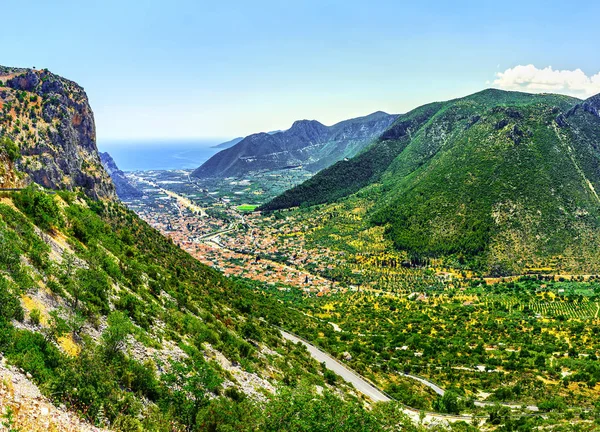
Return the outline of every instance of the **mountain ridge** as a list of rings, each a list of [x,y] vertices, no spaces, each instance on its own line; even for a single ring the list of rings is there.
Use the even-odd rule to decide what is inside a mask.
[[[547,264],[580,272],[589,272],[600,267],[595,242],[600,224],[598,191],[600,187],[600,118],[597,113],[598,95],[584,101],[561,95],[520,93],[489,89],[466,97],[420,107],[402,116],[372,145],[351,160],[339,162],[260,208],[269,211],[302,205],[329,204],[341,199],[353,199],[354,193],[372,203],[367,216],[368,223],[385,227],[386,237],[392,241],[396,249],[407,252],[417,263],[421,258],[457,259],[497,275],[519,273],[532,266]],[[577,259],[577,253],[586,259]]]
[[[211,146],[211,148],[217,148],[224,149],[229,148],[240,142],[240,141],[244,139],[244,137],[237,137],[228,141],[215,145]]]
[[[247,136],[238,143],[216,154],[191,174],[198,178],[240,176],[251,171],[280,169],[290,166],[303,165],[310,171],[315,172],[342,158],[352,156],[362,149],[376,136],[388,127],[397,116],[379,111],[366,116],[340,122],[328,127],[315,120],[296,120],[288,130],[274,133],[259,133]]]

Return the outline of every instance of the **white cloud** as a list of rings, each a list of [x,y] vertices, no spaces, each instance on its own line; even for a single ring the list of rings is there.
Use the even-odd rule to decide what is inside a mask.
[[[585,98],[600,93],[600,72],[592,76],[587,76],[581,69],[571,70],[555,70],[550,66],[543,69],[539,69],[531,65],[520,65],[507,69],[503,72],[496,73],[496,78],[493,83],[498,88],[509,90],[515,90],[534,93],[539,93],[543,92],[567,94],[573,96]]]

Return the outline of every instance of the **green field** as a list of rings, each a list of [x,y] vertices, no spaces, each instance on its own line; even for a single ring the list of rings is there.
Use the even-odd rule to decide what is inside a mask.
[[[252,212],[259,206],[257,205],[244,204],[236,207],[236,208],[238,211],[247,212]]]

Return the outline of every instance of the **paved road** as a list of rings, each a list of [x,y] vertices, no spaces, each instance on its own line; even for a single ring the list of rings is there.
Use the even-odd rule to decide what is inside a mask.
[[[326,367],[334,372],[345,380],[353,385],[356,389],[376,402],[389,402],[391,399],[353,371],[342,364],[332,357],[303,340],[293,335],[282,330],[280,330],[283,337],[295,343],[299,342],[306,346],[311,356],[321,363],[325,363]]]
[[[478,407],[483,407],[499,405],[512,409],[519,409],[525,407],[530,411],[538,412],[539,408],[535,405],[527,405],[516,403],[505,403],[491,402],[479,400],[474,401],[474,405]],[[437,395],[444,396],[445,390],[434,383],[423,378],[416,376],[399,372],[399,375],[411,379],[415,380],[419,382],[432,389]]]
[[[237,223],[233,222],[227,227],[227,228],[211,232],[198,237],[199,240],[210,240],[214,237],[221,234],[225,234],[235,230],[237,227]]]
[[[445,392],[445,390],[433,383],[423,378],[416,376],[400,372],[399,371],[399,375],[415,380],[421,383],[430,388],[437,394],[441,396],[443,396]]]
[[[359,375],[326,353],[322,351],[306,341],[281,329],[279,329],[284,338],[295,343],[300,342],[306,347],[313,358],[320,362],[325,362],[326,367],[334,372],[348,382],[354,385],[357,390],[369,397],[374,401],[379,402],[388,402],[392,399],[387,396]],[[427,425],[446,425],[453,422],[459,421],[463,421],[476,424],[485,420],[469,415],[449,415],[432,412],[420,411],[406,406],[401,410],[415,423],[422,422]]]

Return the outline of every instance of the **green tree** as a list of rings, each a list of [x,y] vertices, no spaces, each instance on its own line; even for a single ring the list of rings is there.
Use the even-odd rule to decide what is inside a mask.
[[[207,406],[209,400],[208,393],[215,393],[222,383],[222,380],[215,371],[204,359],[200,353],[183,362],[173,362],[170,367],[170,371],[162,376],[162,380],[171,390],[166,401],[174,413],[191,430],[198,420],[202,420],[204,417],[198,415],[203,407]]]
[[[9,321],[12,319],[23,320],[24,317],[24,313],[19,300],[10,290],[9,283],[3,276],[0,276],[0,322],[4,320]]]
[[[123,313],[118,311],[110,314],[107,319],[108,326],[102,335],[103,347],[106,354],[110,357],[115,355],[124,348],[126,339],[133,329],[132,325],[128,317]]]
[[[20,255],[19,251],[16,245],[16,240],[12,234],[8,231],[4,231],[0,227],[0,263],[4,268],[10,272],[14,272],[19,265],[20,261],[19,255]]]
[[[66,321],[59,315],[57,311],[53,311],[49,314],[50,316],[49,325],[43,328],[42,332],[47,342],[54,342],[69,331],[69,328]]]
[[[4,152],[10,160],[14,162],[16,160],[21,156],[19,147],[15,144],[13,140],[6,136],[2,136],[4,137],[0,137],[0,151]]]
[[[30,312],[30,321],[35,325],[39,325],[40,321],[41,314],[39,310],[37,309],[32,309]]]
[[[435,409],[441,412],[452,414],[459,414],[462,407],[462,403],[459,397],[455,392],[451,390],[447,390],[442,397],[438,398],[434,404],[434,409]]]
[[[18,208],[31,218],[32,221],[40,228],[47,231],[51,230],[55,226],[61,226],[63,223],[59,208],[52,196],[44,192],[37,190],[34,186],[30,186],[17,194],[13,199]]]

